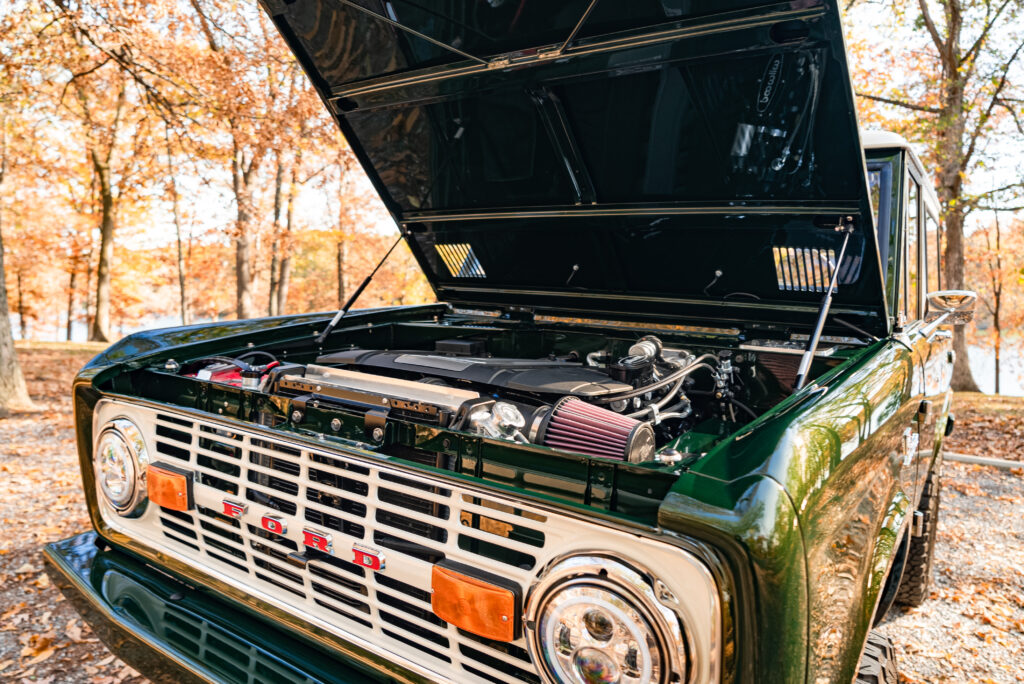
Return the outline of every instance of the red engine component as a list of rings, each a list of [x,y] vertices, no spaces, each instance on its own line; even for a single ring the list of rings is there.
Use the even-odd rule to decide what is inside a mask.
[[[230,363],[214,363],[201,368],[197,372],[187,374],[186,377],[192,377],[206,381],[226,384],[238,387],[243,387],[244,383],[243,371],[237,366]],[[267,376],[264,372],[280,364],[276,360],[264,366],[252,368],[258,375],[254,374],[250,376],[254,387]]]
[[[587,403],[575,397],[565,397],[552,406],[539,430],[538,441],[545,446],[596,456],[639,462],[652,460],[655,448],[655,437],[651,425]]]
[[[237,386],[241,386],[241,372],[239,368],[228,364],[220,364],[202,369],[196,373],[191,375],[200,379]]]

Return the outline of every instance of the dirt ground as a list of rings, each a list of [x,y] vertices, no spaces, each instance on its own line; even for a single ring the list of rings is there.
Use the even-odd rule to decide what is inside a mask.
[[[0,538],[0,680],[13,682],[111,684],[145,682],[137,673],[110,654],[49,582],[40,553],[43,544],[88,529],[88,518],[81,492],[68,391],[73,373],[97,351],[95,346],[31,344],[18,350],[37,409],[0,418],[0,516],[5,532]],[[880,628],[897,643],[903,682],[1024,682],[1024,472],[946,463],[935,565],[935,582],[931,598],[921,608],[893,611]],[[967,395],[957,401],[958,431],[949,450],[1024,461],[1024,400]]]

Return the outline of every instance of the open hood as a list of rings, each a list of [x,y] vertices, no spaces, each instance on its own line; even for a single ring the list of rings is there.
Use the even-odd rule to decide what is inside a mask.
[[[836,0],[796,0],[780,3],[696,0],[463,0],[261,0],[306,70],[404,233],[440,299],[464,306],[523,307],[550,312],[802,328],[811,326],[843,237],[833,227],[848,220],[855,226],[840,273],[833,314],[879,335],[890,329],[865,171]]]

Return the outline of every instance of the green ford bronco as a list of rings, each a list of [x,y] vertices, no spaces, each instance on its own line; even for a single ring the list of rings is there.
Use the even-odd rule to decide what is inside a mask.
[[[950,429],[951,326],[970,319],[974,293],[942,290],[937,202],[918,158],[897,135],[859,132],[836,0],[694,2],[690,0],[462,0],[263,0],[263,6],[331,112],[437,294],[438,304],[269,318],[152,331],[126,337],[90,362],[73,383],[74,407],[85,493],[95,531],[46,547],[47,564],[56,582],[113,651],[155,681],[552,683],[896,682],[893,646],[871,630],[894,602],[915,605],[927,598],[939,494],[942,438]]]

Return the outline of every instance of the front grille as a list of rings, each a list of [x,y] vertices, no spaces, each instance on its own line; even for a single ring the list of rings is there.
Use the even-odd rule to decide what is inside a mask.
[[[504,578],[518,585],[524,598],[545,567],[563,555],[603,553],[639,562],[680,596],[697,594],[700,606],[690,608],[707,625],[718,625],[717,593],[709,573],[691,555],[639,532],[630,533],[457,482],[403,470],[378,454],[350,455],[268,434],[262,427],[241,427],[192,414],[106,400],[96,406],[96,428],[115,417],[127,417],[140,427],[148,445],[151,462],[162,461],[194,472],[194,507],[183,513],[151,505],[139,518],[123,518],[104,505],[99,510],[108,526],[312,625],[433,680],[453,682],[539,682],[522,636],[509,643],[494,642],[462,631],[433,614],[430,601],[432,565],[444,559]],[[354,547],[369,548],[383,555],[385,566],[378,572],[355,564]],[[303,545],[303,528],[331,536],[332,555]],[[718,651],[713,630],[691,634],[691,646],[704,652]],[[261,527],[262,516],[273,516],[287,526],[283,535]],[[223,514],[225,500],[248,506],[245,514],[237,519]],[[703,662],[693,681],[705,681],[715,660]],[[547,484],[524,472],[522,485],[541,489]]]
[[[526,595],[539,549],[543,549],[545,516],[526,512],[477,496],[471,496],[341,456],[273,442],[259,436],[159,412],[153,420],[156,459],[194,470],[197,508],[185,514],[161,508],[156,514],[161,537],[203,565],[208,565],[280,597],[303,614],[313,615],[401,653],[413,648],[424,661],[458,681],[538,682],[522,638],[513,644],[492,644],[460,631],[434,615],[430,607],[430,573],[410,571],[455,555],[462,562],[519,581]],[[380,574],[353,564],[345,551],[354,543],[382,551],[387,566]],[[332,534],[334,557],[300,546],[303,527]],[[242,521],[225,516],[218,505],[220,497],[246,503],[250,509]],[[287,520],[286,537],[273,534],[255,524],[264,512]],[[308,562],[295,558],[304,551]]]

